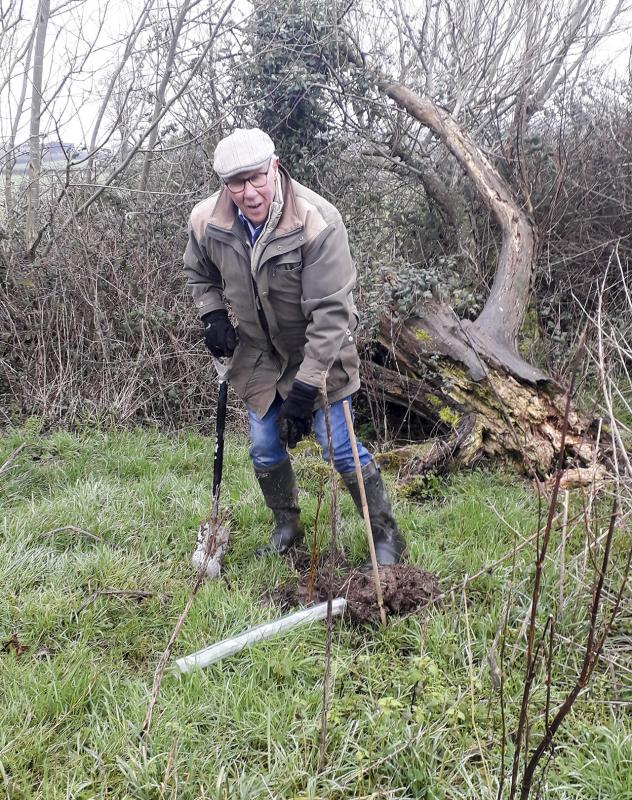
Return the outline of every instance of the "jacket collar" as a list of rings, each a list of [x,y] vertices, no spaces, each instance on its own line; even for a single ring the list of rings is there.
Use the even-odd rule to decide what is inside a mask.
[[[274,236],[281,236],[302,228],[303,224],[297,210],[296,200],[290,176],[284,168],[280,166],[279,170],[283,203],[282,213],[274,232]],[[237,214],[238,208],[232,200],[225,185],[221,190],[209,221],[214,226],[231,231],[238,220]]]

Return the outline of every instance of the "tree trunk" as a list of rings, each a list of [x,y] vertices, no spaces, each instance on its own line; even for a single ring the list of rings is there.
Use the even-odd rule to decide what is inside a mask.
[[[469,264],[476,266],[476,253],[477,249],[473,229],[461,198],[448,189],[441,177],[432,167],[428,158],[425,163],[417,159],[400,144],[394,144],[391,149],[393,155],[400,159],[402,163],[411,168],[420,180],[428,198],[433,201],[447,222],[456,234],[459,248]]]
[[[40,137],[44,55],[48,21],[50,14],[50,0],[40,0],[33,61],[29,147],[30,155],[28,173],[29,177],[28,194],[28,207],[26,223],[26,249],[30,252],[38,238],[39,228],[41,154],[41,144]]]
[[[12,180],[13,180],[13,171],[16,161],[16,142],[26,97],[33,47],[37,26],[37,21],[33,27],[26,46],[24,65],[24,73],[22,79],[20,93],[10,125],[10,132],[6,150],[7,154],[4,168],[5,188],[5,199],[7,222],[7,226],[10,231],[13,226],[14,215],[15,211]]]

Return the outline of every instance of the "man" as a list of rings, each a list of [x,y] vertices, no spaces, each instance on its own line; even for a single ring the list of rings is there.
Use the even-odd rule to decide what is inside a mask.
[[[295,479],[288,451],[313,429],[326,460],[329,452],[319,390],[323,373],[326,377],[335,465],[361,514],[360,493],[342,403],[360,388],[359,359],[354,340],[358,319],[352,295],[356,274],[349,250],[347,232],[337,209],[323,198],[290,178],[280,164],[271,138],[260,129],[238,129],[218,143],[214,156],[214,168],[222,182],[220,190],[194,207],[189,224],[189,240],[183,260],[187,283],[204,326],[205,343],[215,357],[230,357],[229,382],[247,407],[251,442],[250,455],[265,502],[273,512],[275,523],[268,545],[257,551],[258,556],[272,552],[283,554],[303,538]],[[358,444],[378,563],[398,563],[406,545],[393,517],[390,502],[379,471],[366,448]],[[227,306],[237,322],[237,330],[231,325]]]

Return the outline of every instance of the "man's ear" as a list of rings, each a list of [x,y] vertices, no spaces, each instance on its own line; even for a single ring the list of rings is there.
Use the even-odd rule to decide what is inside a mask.
[[[279,158],[278,156],[274,156],[273,161],[274,175],[276,176],[278,172],[279,164]]]

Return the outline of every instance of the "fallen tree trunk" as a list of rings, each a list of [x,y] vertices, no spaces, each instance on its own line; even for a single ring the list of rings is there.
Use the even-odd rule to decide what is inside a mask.
[[[450,307],[437,297],[417,308],[414,315],[402,321],[388,313],[382,318],[378,336],[379,352],[376,361],[364,362],[364,376],[368,389],[433,425],[439,436],[388,455],[387,459],[405,464],[408,474],[442,466],[448,461],[470,466],[483,456],[513,460],[532,475],[547,476],[553,468],[561,446],[565,399],[564,391],[542,370],[526,361],[518,351],[517,340],[529,302],[538,241],[537,230],[531,217],[520,207],[509,186],[477,144],[473,137],[444,109],[427,96],[418,95],[405,86],[373,72],[377,88],[411,116],[430,129],[458,161],[497,224],[501,237],[496,274],[482,311],[475,321],[459,319]],[[577,467],[593,461],[594,445],[590,432],[590,421],[571,409],[565,451]]]
[[[379,362],[364,360],[363,365],[364,379],[367,390],[385,402],[406,409],[407,413],[424,421],[426,429],[435,430],[438,434],[423,442],[411,444],[381,455],[382,463],[398,468],[404,477],[449,466],[472,466],[483,456],[512,462],[526,472],[543,477],[551,472],[560,447],[566,393],[551,380],[525,381],[514,376],[490,353],[484,357],[471,344],[461,323],[447,331],[438,326],[438,320],[444,319],[445,309],[432,302],[426,314],[395,323],[387,314],[382,318],[379,331]],[[594,446],[590,419],[570,410],[565,451],[574,464],[587,465],[594,459]]]

